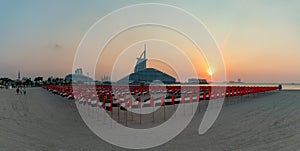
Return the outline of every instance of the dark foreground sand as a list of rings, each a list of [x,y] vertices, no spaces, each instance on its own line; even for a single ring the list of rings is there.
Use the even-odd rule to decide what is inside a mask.
[[[197,113],[190,125],[178,136],[166,144],[149,150],[201,150],[205,151],[210,150],[292,150],[300,150],[300,91],[282,91],[280,92],[274,92],[258,94],[254,96],[249,96],[237,97],[228,99],[232,105],[224,105],[219,117],[211,129],[203,135],[198,135],[198,128],[204,112]],[[78,113],[71,108],[72,104],[65,99],[51,94],[40,88],[32,88],[27,90],[28,94],[25,96],[20,96],[16,95],[14,90],[0,90],[0,151],[5,150],[90,150],[126,150],[107,143],[99,138],[90,131],[81,118]]]

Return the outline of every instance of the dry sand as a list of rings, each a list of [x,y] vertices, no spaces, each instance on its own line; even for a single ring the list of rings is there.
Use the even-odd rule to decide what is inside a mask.
[[[272,92],[240,97],[228,98],[217,120],[209,131],[203,135],[198,135],[198,128],[204,113],[204,108],[200,107],[200,112],[196,112],[196,115],[188,127],[179,135],[164,145],[148,150],[206,150],[273,150],[300,150],[300,91],[283,91],[279,92]],[[77,112],[73,110],[71,106],[74,105],[64,98],[51,94],[45,90],[40,88],[29,88],[25,96],[16,95],[14,90],[0,90],[0,151],[5,150],[108,150],[126,150],[107,143],[99,138],[89,130]],[[152,126],[151,123],[152,116],[148,116],[143,117],[142,126]],[[128,125],[132,127],[138,127],[139,122],[136,116],[133,121],[129,121]],[[156,124],[163,121],[161,116],[156,115]],[[171,112],[173,107],[168,107],[167,111]],[[113,117],[116,118],[116,113]]]

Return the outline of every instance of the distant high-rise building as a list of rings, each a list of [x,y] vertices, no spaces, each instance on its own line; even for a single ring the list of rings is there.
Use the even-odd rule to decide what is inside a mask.
[[[105,75],[103,77],[102,75],[101,81],[104,82],[110,81],[110,77]]]
[[[205,79],[194,78],[190,78],[189,80],[188,78],[188,83],[191,84],[208,84],[207,80]]]
[[[19,72],[18,70],[18,80],[21,80],[20,70]]]
[[[88,76],[84,75],[83,76],[83,72],[82,68],[79,68],[75,70],[75,74],[70,74],[66,75],[65,80],[70,81],[73,83],[90,83],[94,81],[93,79]]]
[[[142,54],[141,54],[139,58],[137,58],[137,62],[134,70],[135,73],[143,70],[146,69],[146,60],[147,62],[146,55],[146,43],[144,46],[144,50]]]
[[[146,55],[146,46],[145,44],[143,53],[141,54],[139,58],[137,58],[137,62],[135,67],[134,69],[134,73],[132,73],[119,80],[118,83],[140,84],[142,83],[147,84],[151,84],[151,82],[156,81],[160,81],[166,84],[172,84],[176,83],[176,79],[173,77],[163,72],[153,68],[147,68],[146,64],[147,60]]]
[[[75,74],[79,74],[82,75],[83,73],[82,68],[79,68],[75,70]]]

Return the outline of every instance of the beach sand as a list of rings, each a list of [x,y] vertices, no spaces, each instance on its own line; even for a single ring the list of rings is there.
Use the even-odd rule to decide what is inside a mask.
[[[200,106],[200,112],[196,112],[196,114],[192,121],[185,130],[172,140],[165,144],[148,150],[201,150],[205,151],[210,150],[292,150],[300,150],[300,91],[277,91],[240,97],[235,97],[227,99],[218,118],[210,130],[203,135],[198,135],[198,129],[204,112],[204,108]],[[52,94],[41,88],[29,88],[26,95],[16,95],[14,90],[0,90],[0,150],[103,150],[127,150],[110,144],[104,141],[91,132],[80,117],[78,111],[74,110],[74,103],[72,103],[65,98]],[[158,115],[154,116],[156,121],[152,126],[151,115],[143,117],[141,126],[150,127],[163,121],[162,117]],[[129,127],[139,127],[139,121],[136,116],[133,121],[128,121]],[[173,106],[168,106],[167,111],[171,112]],[[117,112],[114,108],[114,118],[116,119]],[[124,115],[123,110],[119,113]]]

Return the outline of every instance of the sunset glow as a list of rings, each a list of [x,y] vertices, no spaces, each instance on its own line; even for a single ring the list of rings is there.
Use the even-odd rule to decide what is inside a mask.
[[[214,73],[213,69],[209,68],[207,72],[208,72],[208,75],[212,76]]]
[[[240,79],[246,82],[300,82],[299,58],[300,50],[299,9],[300,1],[218,1],[218,6],[223,6],[217,8],[215,3],[208,1],[191,1],[184,3],[180,1],[165,1],[165,3],[182,8],[196,17],[205,24],[219,46],[223,57],[228,81]],[[106,15],[115,10],[136,3],[126,1],[118,3],[100,1],[88,3],[83,2],[73,3],[73,1],[63,2],[59,1],[39,2],[30,1],[14,3],[8,1],[1,6],[2,21],[0,27],[1,34],[0,41],[0,76],[16,79],[19,69],[23,77],[34,77],[38,75],[46,78],[50,76],[63,77],[72,72],[72,67],[75,54],[80,42],[84,35],[92,25]],[[133,28],[121,33],[104,48],[106,54],[117,56],[134,42],[141,40],[154,39],[164,40],[177,47],[189,58],[200,78],[207,78],[218,73],[219,68],[209,71],[205,56],[188,38],[167,28],[145,26]],[[97,69],[96,79],[100,79],[104,75],[110,75],[110,71],[106,70],[113,64],[113,59],[100,57]],[[149,58],[159,56],[169,55],[176,64],[181,58],[173,57],[161,47],[149,44]],[[180,72],[185,73],[187,79],[190,75],[183,65],[179,65]],[[128,60],[137,58],[140,52],[136,52],[128,56]],[[85,74],[94,69],[83,68]],[[120,25],[125,21],[120,18]],[[139,4],[148,1],[138,1]]]

